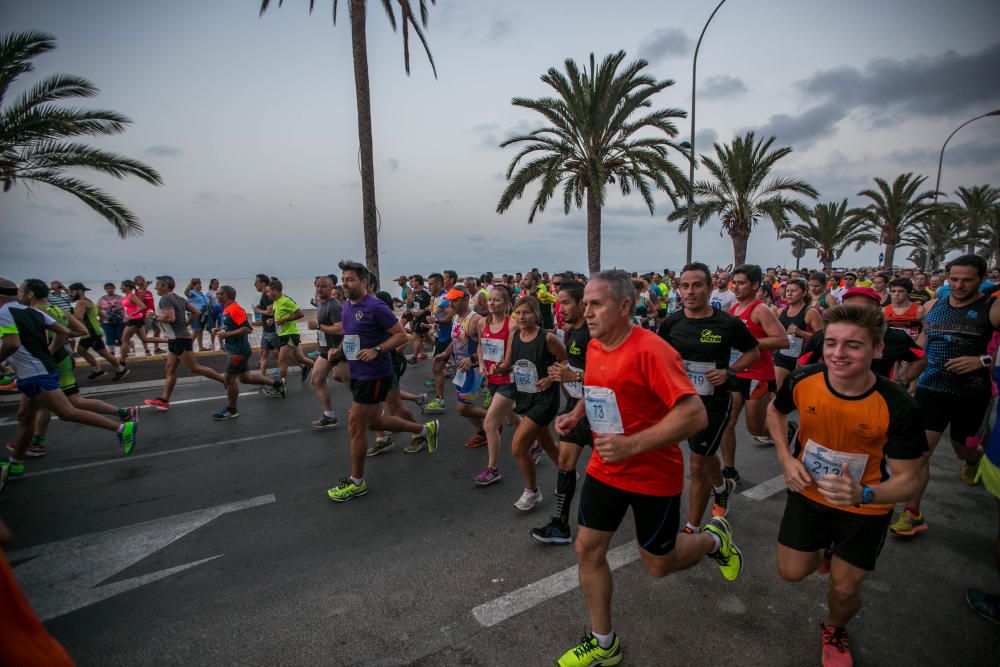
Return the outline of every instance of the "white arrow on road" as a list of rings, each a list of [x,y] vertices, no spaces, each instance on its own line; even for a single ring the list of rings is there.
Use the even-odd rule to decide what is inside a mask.
[[[223,554],[101,586],[102,582],[224,514],[275,502],[275,496],[270,494],[245,500],[180,514],[164,518],[27,548],[9,553],[7,558],[12,562],[31,559],[14,568],[14,572],[23,591],[41,621],[49,620],[217,558]]]

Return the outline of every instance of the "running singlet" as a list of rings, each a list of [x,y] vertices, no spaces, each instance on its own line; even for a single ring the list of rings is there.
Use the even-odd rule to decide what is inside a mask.
[[[583,373],[586,368],[586,353],[591,339],[588,326],[584,323],[580,327],[567,329],[565,340],[569,367],[574,372]],[[581,382],[562,383],[569,397],[567,403],[566,410],[570,410],[583,395],[583,387]]]
[[[922,324],[918,316],[920,304],[916,303],[910,303],[907,309],[902,313],[896,313],[892,305],[885,306],[883,310],[887,326],[890,328],[899,329],[915,339],[918,336],[922,328]]]
[[[977,356],[986,355],[994,330],[989,314],[992,298],[983,296],[974,302],[959,308],[951,306],[949,297],[939,298],[924,319],[928,363],[918,382],[918,388],[959,395],[980,395],[990,391],[989,369],[983,367],[971,373],[957,374],[949,371],[944,367],[950,359],[961,356]]]
[[[171,339],[183,339],[192,337],[187,322],[187,300],[172,292],[160,298],[159,306],[162,313],[171,308],[174,313],[174,322],[161,322],[161,330],[166,338]]]
[[[147,289],[145,290],[139,290],[135,290],[135,294],[141,298],[143,302],[145,307],[148,311],[153,312],[155,308],[153,296],[151,291]]]
[[[298,310],[297,304],[289,297],[282,295],[273,302],[273,316],[275,320],[289,317]],[[298,328],[297,321],[291,320],[279,325],[277,333],[282,336],[298,334]]]
[[[222,312],[222,325],[225,331],[229,332],[250,326],[245,311],[237,303],[232,302]],[[252,350],[248,340],[248,334],[233,336],[228,336],[223,339],[225,351],[231,355],[251,356]]]
[[[342,305],[337,299],[331,297],[328,301],[319,303],[317,308],[316,319],[318,324],[328,326],[342,322]],[[317,342],[320,347],[333,348],[340,346],[343,336],[326,333],[317,327]]]
[[[21,344],[7,360],[19,380],[25,380],[36,376],[49,374],[58,371],[58,364],[49,351],[47,339],[47,327],[56,322],[52,317],[41,311],[11,302],[0,305],[0,337],[11,334],[19,336]]]
[[[102,336],[102,331],[98,307],[92,302],[90,302],[90,306],[85,313],[83,320],[83,323],[87,329],[88,333],[88,337],[98,337]]]
[[[69,318],[66,312],[58,306],[51,304],[44,307],[44,312],[50,316],[55,321],[65,327],[69,328]],[[52,354],[56,362],[62,362],[70,353],[68,342]],[[54,334],[50,332],[46,332],[46,339],[50,344],[54,338]]]
[[[548,367],[555,362],[555,357],[549,352],[547,342],[547,331],[540,327],[535,337],[530,341],[526,342],[522,340],[520,331],[514,334],[512,342],[511,359],[512,368],[511,372],[512,380],[516,386],[518,406],[531,404],[534,396],[545,397],[548,401],[554,393],[558,401],[558,385],[553,383],[544,391],[537,387],[537,382],[547,375]]]
[[[737,375],[737,377],[758,380],[771,381],[776,379],[772,350],[761,350],[759,359],[744,372]],[[751,319],[752,313],[757,306],[762,305],[762,301],[756,300],[741,314],[737,315],[735,311],[739,306],[738,302],[729,309],[729,314],[733,315],[742,320],[751,334],[758,340],[762,339],[768,336],[765,329]]]
[[[496,365],[503,360],[510,332],[511,322],[510,317],[505,317],[502,325],[499,331],[495,333],[491,330],[492,324],[487,317],[480,339],[482,350],[483,365],[487,373]],[[511,383],[510,374],[499,376],[487,375],[487,384],[492,385],[503,385]]]
[[[789,327],[793,325],[802,331],[811,332],[811,330],[806,323],[806,316],[810,307],[804,304],[795,316],[788,315],[788,307],[783,308],[778,316],[779,321],[783,328],[787,331]],[[803,338],[792,334],[788,334],[789,348],[778,350],[778,354],[788,357],[797,358],[802,355],[803,342]]]
[[[620,431],[628,436],[645,430],[661,421],[682,397],[695,394],[678,353],[654,333],[640,327],[634,327],[625,342],[612,351],[607,351],[598,339],[592,339],[588,345],[584,384],[587,413],[595,436],[609,432],[597,417],[614,413]],[[604,461],[596,447],[587,468],[587,474],[604,483],[622,490],[653,496],[675,496],[682,493],[684,485],[684,459],[677,443],[669,443],[662,447],[637,454],[622,461],[611,463]]]
[[[877,484],[889,478],[887,459],[917,459],[928,449],[919,407],[904,388],[877,374],[875,384],[861,396],[842,396],[829,385],[825,365],[794,370],[779,390],[773,403],[775,408],[786,415],[798,409],[800,423],[792,454],[801,461],[814,481],[801,493],[810,501],[841,511],[865,515],[885,515],[892,511],[894,504],[872,504],[843,507],[832,506],[820,493],[814,482],[826,474],[841,474],[846,468],[855,480],[866,486]]]
[[[126,295],[123,300],[122,304],[124,309],[126,322],[142,318],[144,314],[144,309],[149,310],[143,306],[136,305],[131,297],[133,295]]]
[[[714,308],[711,316],[703,318],[690,318],[682,311],[669,315],[662,323],[657,334],[674,348],[681,357],[686,372],[696,392],[705,400],[714,395],[726,400],[730,392],[729,381],[714,387],[708,380],[705,372],[715,369],[728,369],[730,362],[730,350],[735,349],[742,353],[757,347],[758,342],[739,318]]]
[[[457,318],[453,321],[451,337],[452,343],[452,355],[455,362],[458,363],[463,359],[471,357],[476,353],[478,344],[477,341],[471,339],[469,332],[469,324],[472,318],[476,313],[470,310],[461,321],[457,321]]]

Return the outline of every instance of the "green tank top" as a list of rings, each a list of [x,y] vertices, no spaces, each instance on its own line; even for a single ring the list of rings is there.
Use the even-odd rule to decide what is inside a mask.
[[[92,301],[90,307],[85,314],[83,323],[87,329],[89,337],[100,336],[102,331],[98,307]]]

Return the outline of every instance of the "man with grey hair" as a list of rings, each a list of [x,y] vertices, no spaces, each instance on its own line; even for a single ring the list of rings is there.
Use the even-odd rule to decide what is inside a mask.
[[[700,534],[679,534],[680,500],[684,484],[684,459],[677,443],[694,435],[707,426],[706,410],[693,387],[677,352],[653,332],[632,324],[637,296],[628,273],[618,270],[596,273],[587,284],[583,295],[584,317],[593,340],[588,344],[583,397],[573,410],[556,418],[556,430],[566,436],[586,415],[594,435],[594,449],[580,495],[576,546],[581,587],[590,614],[591,632],[560,658],[558,665],[618,664],[621,654],[620,641],[615,634],[611,616],[612,575],[607,558],[609,546],[628,508],[632,509],[643,566],[657,579],[692,567],[707,555],[716,560],[726,580],[736,579],[742,568],[742,554],[733,541],[731,528],[725,517],[715,517]]]

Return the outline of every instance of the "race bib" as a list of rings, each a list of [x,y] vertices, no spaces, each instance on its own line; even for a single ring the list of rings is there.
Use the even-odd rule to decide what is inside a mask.
[[[842,475],[845,469],[849,471],[852,478],[857,482],[862,480],[869,455],[846,453],[828,449],[809,439],[806,444],[803,453],[802,462],[814,480],[819,481],[823,475]]]
[[[569,396],[575,399],[580,399],[583,395],[583,387],[582,382],[569,382],[563,384]],[[569,364],[568,367],[573,373],[582,373],[582,369],[577,368]]]
[[[501,339],[484,338],[480,341],[484,360],[492,362],[499,363],[503,361],[505,349],[505,341]]]
[[[536,386],[539,379],[538,371],[536,367],[531,361],[521,359],[513,363],[512,374],[517,391],[531,394],[540,393],[540,389]]]
[[[608,434],[623,434],[624,430],[616,398],[615,392],[609,388],[584,386],[584,393],[585,409],[593,431],[597,433]]]
[[[742,357],[742,352],[734,348],[731,348],[730,353],[729,362],[729,366],[732,366],[741,355]]]
[[[343,336],[342,350],[347,360],[356,361],[361,348],[360,341],[360,336],[356,334],[351,334]]]
[[[796,358],[801,357],[803,345],[803,339],[796,335],[792,334],[787,334],[787,338],[789,343],[789,348],[780,350],[780,353],[784,356],[794,357]]]
[[[455,374],[453,380],[453,384],[460,388],[464,386],[468,375],[467,371],[461,370],[456,367]]]
[[[688,376],[697,394],[701,396],[707,396],[714,395],[715,388],[709,381],[706,374],[708,371],[716,369],[714,362],[699,362],[683,360],[683,363]]]

